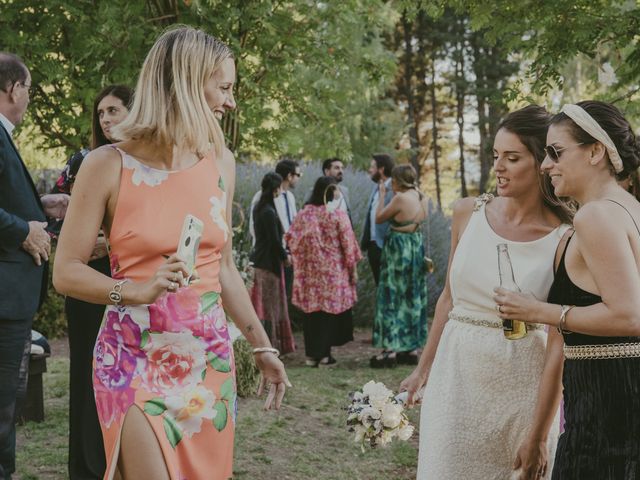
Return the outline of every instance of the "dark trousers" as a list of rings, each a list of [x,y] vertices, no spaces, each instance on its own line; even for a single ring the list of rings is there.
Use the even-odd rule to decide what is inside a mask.
[[[105,305],[95,305],[67,297],[65,306],[67,316],[70,353],[70,389],[69,422],[70,433],[69,444],[69,479],[74,480],[98,480],[103,478],[106,466],[103,440],[95,402],[92,377],[93,350],[105,308]]]
[[[305,351],[307,357],[312,358],[318,361],[326,357],[331,357],[331,346],[341,346],[348,342],[353,340],[353,321],[352,310],[349,309],[339,314],[333,314],[321,311],[304,314],[303,328]]]
[[[371,241],[367,246],[367,255],[374,279],[376,286],[379,282],[381,263],[381,258],[382,250],[375,242]]]
[[[18,406],[23,404],[26,396],[31,339],[31,332],[32,318],[27,319],[15,320],[0,319],[0,479],[10,479],[15,470],[15,447],[16,435],[15,422],[18,412]]]

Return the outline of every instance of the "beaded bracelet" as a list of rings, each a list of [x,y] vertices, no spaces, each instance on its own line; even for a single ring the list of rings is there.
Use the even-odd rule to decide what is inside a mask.
[[[565,329],[566,323],[566,317],[570,310],[576,306],[574,305],[565,306],[567,305],[561,305],[562,310],[561,311],[559,323],[557,329],[559,333],[564,334],[571,334],[572,332],[568,330]]]
[[[280,355],[280,353],[278,349],[270,347],[257,347],[252,350],[253,355],[254,354],[261,353],[272,353],[276,355],[278,358]]]

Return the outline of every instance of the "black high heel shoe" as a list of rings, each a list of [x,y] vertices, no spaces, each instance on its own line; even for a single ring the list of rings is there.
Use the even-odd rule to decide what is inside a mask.
[[[395,368],[398,362],[396,356],[390,357],[391,352],[384,351],[382,354],[382,358],[378,358],[378,356],[374,356],[370,358],[370,367],[375,369],[390,368]]]

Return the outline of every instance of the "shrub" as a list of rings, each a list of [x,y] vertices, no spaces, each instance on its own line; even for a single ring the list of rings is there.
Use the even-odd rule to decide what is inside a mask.
[[[234,354],[236,369],[236,373],[237,395],[241,397],[247,397],[255,394],[257,390],[260,377],[260,373],[255,363],[254,356],[252,352],[252,347],[246,339],[239,337],[233,343]]]
[[[67,324],[64,312],[64,305],[65,301],[64,297],[56,292],[52,285],[51,280],[55,250],[53,247],[50,259],[48,285],[48,293],[46,298],[39,310],[34,317],[33,328],[41,333],[49,339],[52,339],[66,336],[67,332]]]

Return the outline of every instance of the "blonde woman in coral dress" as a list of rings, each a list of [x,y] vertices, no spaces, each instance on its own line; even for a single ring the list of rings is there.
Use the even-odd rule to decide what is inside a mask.
[[[248,294],[232,260],[230,216],[235,180],[233,155],[226,149],[218,122],[227,110],[234,108],[235,63],[228,47],[202,31],[184,27],[167,31],[155,42],[143,66],[130,114],[120,125],[117,137],[125,140],[120,144],[98,148],[87,157],[75,183],[74,197],[60,237],[53,281],[59,292],[90,302],[108,304],[94,351],[94,388],[107,459],[106,479],[224,480],[231,478],[236,410],[235,368],[225,309],[256,348],[256,361],[264,377],[260,387],[270,384],[265,408],[279,407],[289,380],[252,308]],[[186,266],[175,254],[184,219],[188,213],[203,221],[203,232],[196,260],[196,280],[190,283]],[[97,272],[86,265],[101,224],[109,237],[112,279]]]
[[[558,433],[562,362],[562,337],[553,329],[547,333],[541,325],[535,325],[522,340],[508,340],[503,336],[502,323],[495,308],[493,288],[499,284],[496,246],[502,242],[508,244],[516,281],[521,289],[540,298],[546,298],[553,280],[554,254],[571,218],[556,198],[550,195],[549,179],[540,176],[540,165],[543,160],[549,116],[542,107],[530,106],[510,114],[502,123],[494,141],[494,166],[499,197],[485,196],[460,200],[454,211],[450,261],[446,287],[438,302],[428,343],[414,372],[402,382],[401,389],[409,392],[409,404],[418,390],[426,383],[421,411],[418,480],[507,480],[511,479],[528,480],[547,478],[551,470]]]

